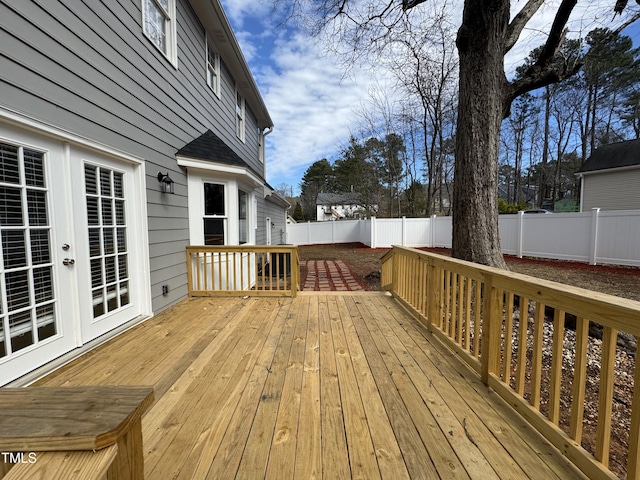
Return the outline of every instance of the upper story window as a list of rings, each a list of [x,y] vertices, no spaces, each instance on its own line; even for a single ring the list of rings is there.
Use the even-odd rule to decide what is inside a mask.
[[[245,141],[245,98],[237,91],[236,108],[236,134],[239,139],[243,142]]]
[[[143,12],[143,29],[145,34],[164,55],[175,65],[176,61],[175,8],[175,0],[142,0]]]
[[[206,46],[207,44],[207,63],[206,68],[207,84],[214,92],[220,98],[220,56],[213,48],[212,43],[207,36]]]

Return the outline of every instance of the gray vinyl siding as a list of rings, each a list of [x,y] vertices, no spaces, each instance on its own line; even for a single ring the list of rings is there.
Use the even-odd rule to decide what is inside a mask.
[[[590,174],[584,176],[583,204],[580,209],[587,212],[593,208],[599,208],[602,210],[633,210],[640,209],[640,168],[635,169],[628,169],[608,172],[604,171]]]
[[[273,225],[272,229],[272,244],[282,244],[286,243],[286,210],[281,206],[267,200],[265,202],[265,217],[270,217]]]
[[[142,32],[140,0],[108,0],[85,2],[78,0],[8,0],[0,3],[0,104],[39,120],[145,160],[151,273],[152,307],[156,313],[187,295],[185,253],[188,242],[187,182],[186,171],[176,165],[175,152],[208,129],[212,130],[258,173],[264,172],[258,160],[258,124],[247,104],[246,141],[241,143],[235,134],[235,82],[225,67],[221,68],[221,100],[206,85],[205,30],[186,0],[177,0],[177,69],[172,65]],[[161,195],[156,177],[158,170],[169,173],[175,184],[175,195]],[[169,285],[170,293],[166,298],[160,293],[164,284]]]
[[[255,241],[256,245],[266,245],[265,217],[267,216],[265,207],[266,201],[264,198],[264,188],[259,188],[254,191],[256,196],[257,202],[257,220],[256,237]]]

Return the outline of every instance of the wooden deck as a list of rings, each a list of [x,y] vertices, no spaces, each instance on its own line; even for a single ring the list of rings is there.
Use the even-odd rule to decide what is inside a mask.
[[[562,456],[481,382],[479,378],[410,316],[392,298],[381,293],[301,294],[296,298],[192,298],[182,302],[38,381],[36,385],[154,385],[156,402],[142,419],[146,478],[277,479],[293,478],[428,479],[444,478],[505,479],[558,479],[585,478]]]

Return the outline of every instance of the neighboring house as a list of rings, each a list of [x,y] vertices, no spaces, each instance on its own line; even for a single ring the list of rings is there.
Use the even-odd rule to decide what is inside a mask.
[[[533,207],[533,206],[537,205],[538,192],[538,188],[534,186],[521,185],[519,188],[521,193],[518,195],[519,201],[523,201],[528,205]],[[508,186],[501,183],[498,187],[498,198],[502,199],[508,203],[513,202],[513,186]]]
[[[631,140],[604,145],[597,148],[577,172],[581,179],[581,196],[580,207],[581,211],[588,211],[595,207],[604,210],[631,210],[640,209],[640,194],[638,190],[640,183],[640,140]]]
[[[319,193],[316,202],[316,221],[324,221],[346,219],[356,219],[363,218],[366,208],[359,204],[356,194],[345,194]]]
[[[0,3],[0,52],[2,56],[0,98],[0,386],[43,365],[51,367],[182,299],[187,296],[186,245],[254,244],[281,243],[285,237],[287,202],[265,183],[265,137],[274,126],[225,15],[218,0],[94,0],[86,3],[67,0],[37,2],[23,0]],[[176,194],[163,193],[163,186],[171,186]]]

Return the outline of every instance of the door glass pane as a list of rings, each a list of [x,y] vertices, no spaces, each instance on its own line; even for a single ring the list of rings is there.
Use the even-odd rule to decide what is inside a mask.
[[[49,193],[46,179],[45,158],[44,153],[0,142],[0,247],[3,263],[0,273],[0,284],[4,287],[0,294],[0,357],[9,356],[13,353],[36,344],[43,339],[56,335],[57,331],[55,311],[54,280],[50,240],[51,230],[49,215]]]
[[[20,184],[19,165],[19,149],[17,146],[5,144],[0,144],[0,182],[5,183]]]
[[[25,179],[27,185],[44,188],[45,186],[44,166],[43,157],[40,152],[24,149],[24,157]]]
[[[31,310],[27,310],[13,315],[9,315],[9,332],[11,339],[11,346],[12,352],[15,352],[31,345],[35,343],[34,340],[33,330],[31,318]]]
[[[42,191],[27,190],[27,200],[29,216],[29,226],[44,226],[48,225],[47,212],[46,192]]]
[[[35,265],[49,263],[51,262],[49,247],[49,233],[48,229],[44,229],[40,230],[31,230],[30,234],[31,240],[31,251],[32,263]]]
[[[20,188],[8,187],[0,186],[0,225],[7,226],[16,226],[23,225],[23,210],[22,189]]]
[[[114,311],[129,303],[128,277],[126,231],[126,208],[124,174],[105,167],[86,164],[85,175],[88,221],[91,226],[88,230],[88,239],[89,243],[93,310],[94,319]],[[97,186],[95,179],[99,179]],[[118,228],[113,227],[117,224]]]
[[[18,230],[4,230],[2,233],[3,257],[5,269],[10,269],[22,267],[27,267],[27,257],[26,244],[24,235],[25,231],[23,228]]]

